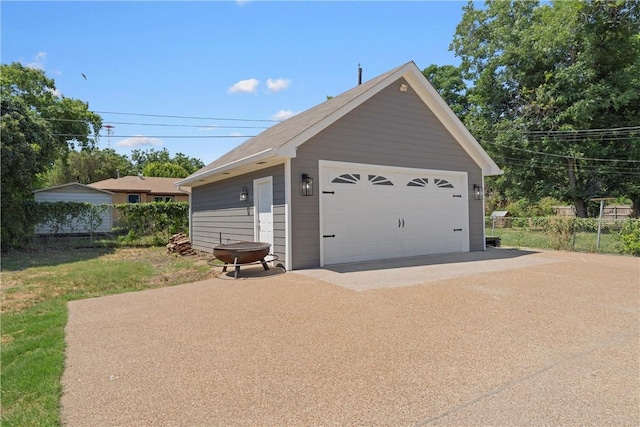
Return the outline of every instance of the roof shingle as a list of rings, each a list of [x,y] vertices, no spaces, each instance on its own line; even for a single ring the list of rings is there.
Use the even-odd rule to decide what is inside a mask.
[[[183,190],[178,189],[175,185],[181,179],[177,178],[151,177],[127,176],[115,179],[111,178],[109,179],[89,184],[90,187],[117,192],[121,192],[125,191],[132,192],[142,192],[152,194],[188,194]]]

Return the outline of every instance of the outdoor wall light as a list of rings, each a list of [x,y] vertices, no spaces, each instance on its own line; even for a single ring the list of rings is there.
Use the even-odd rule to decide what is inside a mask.
[[[483,198],[483,187],[479,185],[475,184],[474,183],[473,189],[474,195],[474,199],[477,200],[482,200]]]
[[[244,186],[242,187],[242,191],[240,194],[240,201],[243,202],[247,202],[249,199],[248,190],[246,186]]]
[[[302,195],[305,196],[313,196],[313,178],[309,176],[306,174],[302,174],[301,187]]]

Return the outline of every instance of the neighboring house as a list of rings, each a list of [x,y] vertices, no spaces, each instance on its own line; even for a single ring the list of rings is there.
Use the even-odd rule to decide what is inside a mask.
[[[113,194],[109,191],[94,188],[76,182],[47,188],[34,191],[34,198],[36,202],[83,202],[92,203],[98,205],[107,204],[111,204]],[[85,234],[90,232],[89,226],[85,222],[81,221],[73,223],[71,226],[57,231],[58,233],[71,234]],[[94,231],[100,233],[106,233],[111,231],[112,227],[112,221],[111,208],[107,208],[102,214],[102,224]],[[36,226],[36,234],[48,234],[53,231],[49,224],[40,224]]]
[[[211,252],[217,244],[244,240],[269,242],[280,263],[287,269],[300,269],[349,262],[442,253],[485,250],[483,191],[483,177],[503,173],[446,104],[413,62],[409,62],[268,129],[186,178],[177,182],[178,186],[191,187],[190,235],[194,249]]]
[[[140,176],[126,176],[119,178],[113,178],[89,184],[90,187],[106,190],[114,193],[113,198],[113,204],[130,203],[135,203],[179,201],[189,201],[189,196],[187,192],[176,187],[175,184],[181,179],[176,178],[148,177]]]
[[[187,191],[176,187],[176,183],[181,179],[177,178],[151,177],[139,176],[126,176],[113,179],[113,178],[89,184],[90,187],[107,190],[113,193],[113,204],[136,203],[161,202],[180,202],[189,201],[189,195]],[[115,208],[113,211],[113,221],[115,225],[118,220],[118,213]]]

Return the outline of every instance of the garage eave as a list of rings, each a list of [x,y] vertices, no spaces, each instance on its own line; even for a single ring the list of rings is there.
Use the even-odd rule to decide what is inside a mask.
[[[277,149],[271,148],[246,157],[220,166],[216,168],[197,173],[189,177],[175,183],[175,187],[195,187],[220,180],[229,176],[232,170],[235,175],[253,170],[260,169],[270,165],[280,163],[280,160],[276,159],[278,153]]]

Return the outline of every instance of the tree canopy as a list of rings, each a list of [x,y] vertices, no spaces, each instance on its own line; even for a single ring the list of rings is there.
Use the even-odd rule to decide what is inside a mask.
[[[2,95],[1,106],[1,171],[2,175],[1,198],[2,215],[0,236],[3,250],[31,235],[33,225],[28,222],[29,214],[25,210],[25,201],[33,199],[32,191],[36,189],[39,175],[52,166],[56,159],[65,154],[74,146],[91,147],[96,143],[93,135],[97,135],[101,126],[101,117],[88,110],[88,105],[82,101],[56,95],[55,81],[45,76],[43,71],[24,67],[18,63],[0,66],[0,83]]]
[[[610,1],[587,0],[583,1],[563,1],[541,4],[536,1],[490,1],[478,9],[471,1],[465,6],[462,20],[458,25],[450,47],[461,60],[460,68],[430,66],[423,71],[505,172],[504,176],[488,181],[492,189],[506,199],[526,198],[536,200],[548,196],[574,202],[579,216],[587,216],[588,201],[593,198],[606,196],[631,198],[637,213],[640,208],[640,2],[624,0]]]
[[[189,157],[179,152],[172,158],[168,150],[165,147],[161,150],[152,149],[148,150],[133,150],[131,154],[131,159],[135,168],[146,176],[183,178],[195,172],[205,166],[201,160]]]
[[[116,153],[114,149],[107,149],[101,150],[97,148],[77,150],[70,151],[67,156],[61,157],[56,160],[52,168],[41,175],[42,179],[42,187],[46,187],[65,184],[71,182],[78,182],[83,184],[87,184],[111,178],[115,178],[120,174],[121,176],[132,175],[135,173],[133,165],[127,156]]]
[[[175,163],[167,162],[151,162],[146,164],[142,172],[144,176],[155,177],[184,178],[190,174],[183,167]]]

